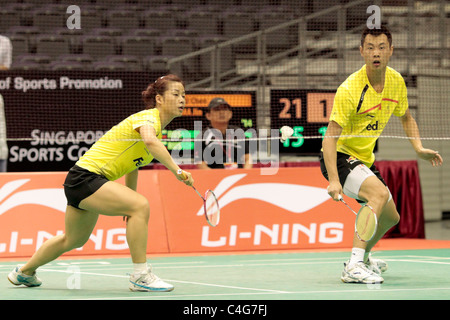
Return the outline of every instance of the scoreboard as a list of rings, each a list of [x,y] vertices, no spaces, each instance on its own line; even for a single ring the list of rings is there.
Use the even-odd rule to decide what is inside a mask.
[[[293,137],[296,138],[287,140],[279,146],[280,153],[288,153],[306,155],[319,155],[322,145],[322,138],[327,130],[329,116],[330,116],[336,91],[328,90],[271,90],[270,94],[271,108],[271,128],[280,128],[285,125],[292,127],[294,131]]]
[[[251,138],[247,133],[247,129],[256,129],[256,95],[255,91],[189,91],[186,95],[186,101],[185,108],[181,117],[174,119],[162,132],[163,144],[167,147],[169,151],[174,149],[183,150],[194,150],[194,142],[163,141],[165,140],[176,139],[188,140],[191,139],[196,139],[201,132],[197,129],[200,122],[201,128],[205,129],[211,125],[204,115],[211,100],[217,97],[223,98],[231,107],[233,114],[231,119],[229,125],[233,125],[243,129],[246,133],[247,137]]]

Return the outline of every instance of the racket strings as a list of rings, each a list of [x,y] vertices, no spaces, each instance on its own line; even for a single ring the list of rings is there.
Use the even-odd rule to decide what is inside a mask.
[[[217,200],[213,193],[212,192],[208,192],[205,200],[205,209],[207,218],[211,225],[217,225],[219,221],[220,216],[220,212]]]
[[[356,226],[356,230],[361,239],[366,241],[371,239],[372,238],[376,231],[376,223],[377,225],[375,213],[369,208],[367,207],[363,207],[365,208],[362,208],[357,217]]]

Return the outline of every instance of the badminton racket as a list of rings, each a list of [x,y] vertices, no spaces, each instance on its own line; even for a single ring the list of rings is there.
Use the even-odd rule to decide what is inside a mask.
[[[212,190],[209,189],[206,191],[204,197],[193,185],[191,186],[203,201],[204,214],[208,224],[213,227],[217,226],[220,220],[220,210],[217,198]],[[181,176],[182,180],[186,180],[187,176],[183,172],[181,168],[177,173]]]
[[[376,234],[378,222],[377,216],[372,207],[367,204],[363,205],[360,210],[356,212],[346,203],[341,195],[339,195],[339,200],[343,203],[356,215],[355,226],[355,232],[359,240],[366,242],[370,241],[374,236]]]

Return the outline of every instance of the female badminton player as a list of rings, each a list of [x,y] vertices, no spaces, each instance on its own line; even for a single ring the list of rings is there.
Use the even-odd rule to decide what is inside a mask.
[[[82,246],[87,242],[100,214],[111,216],[123,216],[127,218],[126,237],[135,271],[130,275],[129,288],[133,291],[171,291],[174,287],[157,277],[148,266],[146,257],[149,214],[149,204],[146,198],[137,192],[138,167],[147,165],[154,157],[169,169],[177,179],[190,186],[194,183],[190,173],[184,171],[184,176],[188,178],[184,181],[177,172],[180,168],[174,161],[161,141],[161,130],[175,118],[181,116],[185,105],[185,91],[183,81],[175,75],[167,75],[157,79],[142,94],[146,109],[130,116],[115,126],[94,144],[77,162],[70,170],[64,184],[64,188],[68,203],[65,218],[65,233],[54,237],[45,242],[25,265],[15,268],[7,277],[14,285],[39,286],[42,282],[36,275],[37,268],[57,258],[64,253]],[[114,181],[125,175],[125,185]]]
[[[375,159],[373,151],[376,141],[392,114],[399,117],[403,128],[419,158],[429,161],[434,166],[442,165],[442,158],[437,151],[424,148],[421,142],[418,127],[408,108],[406,85],[401,75],[387,65],[393,52],[392,37],[388,29],[383,26],[378,29],[367,29],[362,32],[360,52],[366,63],[360,70],[354,73],[338,88],[323,145],[323,152],[320,159],[322,172],[329,182],[328,193],[337,202],[341,193],[372,206],[378,218],[378,228],[373,238],[368,242],[360,241],[355,234],[351,258],[345,265],[341,278],[342,282],[369,283],[380,283],[384,281],[380,274],[388,268],[384,261],[370,258],[370,252],[373,247],[389,229],[398,223],[400,218],[390,192],[380,174],[373,164]]]

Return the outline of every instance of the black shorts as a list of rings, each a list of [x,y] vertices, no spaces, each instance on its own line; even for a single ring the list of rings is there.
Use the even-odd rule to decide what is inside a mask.
[[[354,157],[344,153],[337,152],[337,168],[340,182],[341,186],[344,186],[348,176],[355,168],[364,164],[360,160]],[[323,157],[323,153],[321,153],[319,158],[321,171],[324,177],[328,180],[328,175],[324,161]],[[386,187],[387,185],[384,180],[375,165],[372,165],[369,169]],[[362,202],[360,201],[357,199],[358,202]]]
[[[84,210],[79,207],[80,202],[94,193],[104,184],[109,181],[106,177],[93,173],[88,170],[75,165],[69,170],[68,174],[64,183],[64,190],[67,200],[68,204],[78,209]]]

